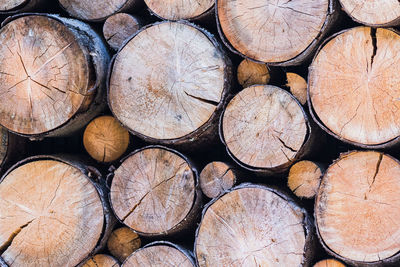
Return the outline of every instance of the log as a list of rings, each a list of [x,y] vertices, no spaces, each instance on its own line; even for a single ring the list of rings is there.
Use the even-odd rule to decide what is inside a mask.
[[[98,117],[89,123],[84,132],[83,139],[83,143],[85,148],[89,155],[97,161],[104,163],[108,163],[116,160],[122,156],[126,151],[129,145],[130,138],[129,133],[125,128],[123,128],[115,118],[111,116],[102,116]]]
[[[214,161],[216,162],[211,162],[205,166],[201,172],[199,177],[200,185],[202,192],[209,198],[214,198],[220,195],[230,189],[234,186],[237,180],[237,176],[238,172],[230,165],[226,163],[222,162]]]
[[[112,257],[108,255],[102,254],[99,254],[95,255],[85,262],[82,267],[119,267],[120,265],[117,260]]]
[[[106,20],[108,17],[120,12],[131,11],[140,8],[142,5],[143,0],[77,0],[58,0],[60,6],[71,16],[83,20],[95,22],[100,22]]]
[[[213,14],[214,0],[188,0],[184,1],[178,0],[160,1],[156,0],[144,0],[147,6],[150,10],[150,12],[162,19],[174,21],[183,20],[199,20],[209,17]]]
[[[231,51],[244,57],[274,65],[285,66],[298,65],[307,60],[315,51],[320,42],[332,27],[338,15],[338,9],[336,1],[329,0],[285,1],[280,1],[261,0],[256,2],[243,0],[216,0],[216,6],[217,24],[220,35]]]
[[[44,3],[45,4],[47,0],[0,0],[0,14],[4,15],[8,15],[18,13],[29,11],[42,7]]]
[[[222,142],[225,144],[227,151],[234,161],[244,168],[256,172],[268,174],[281,173],[285,171],[295,162],[310,153],[310,149],[314,148],[312,143],[315,141],[314,130],[301,106],[293,96],[286,91],[275,86],[267,85],[256,85],[244,89],[235,96],[227,106],[221,118],[220,127],[220,134]]]
[[[23,155],[27,152],[27,143],[26,139],[11,133],[4,128],[0,126],[0,173],[3,174],[11,165],[20,160]]]
[[[141,244],[141,240],[138,234],[127,227],[122,227],[113,231],[110,236],[107,243],[107,247],[111,254],[121,262],[124,262],[128,256],[129,256],[135,251],[140,248]]]
[[[390,156],[380,152],[368,151],[355,151],[344,154],[328,168],[322,180],[315,202],[315,214],[317,231],[322,244],[329,254],[353,266],[382,266],[386,264],[398,264],[400,260],[400,231],[398,224],[400,217],[400,201],[398,194],[400,187],[400,162]]]
[[[290,169],[288,177],[288,186],[293,192],[297,196],[301,198],[307,198],[309,199],[314,198],[317,193],[323,173],[325,168],[321,164],[310,161],[305,160],[295,163]]]
[[[120,221],[133,230],[143,236],[157,236],[172,235],[189,228],[198,215],[201,203],[201,192],[198,185],[197,172],[189,161],[183,155],[176,151],[162,147],[155,146],[140,149],[132,153],[123,160],[121,166],[115,170],[111,186],[110,199],[115,214]]]
[[[257,63],[247,59],[244,59],[239,65],[237,71],[237,78],[239,82],[240,85],[245,88],[253,85],[260,84],[268,84],[270,77],[269,69],[266,64]]]
[[[315,120],[323,129],[331,135],[347,143],[365,148],[386,148],[399,144],[400,128],[400,111],[398,107],[398,96],[400,92],[400,78],[398,74],[400,69],[400,56],[398,52],[400,48],[400,36],[392,29],[377,29],[366,27],[356,27],[336,34],[326,41],[314,59],[309,71],[309,106]]]
[[[135,16],[125,13],[117,13],[107,18],[103,26],[103,34],[107,42],[113,50],[118,50],[129,37],[133,35],[143,26],[142,21],[139,17]]]
[[[195,252],[198,267],[213,266],[244,266],[248,267],[271,266],[309,266],[313,256],[313,250],[315,245],[314,228],[310,216],[291,199],[280,191],[260,185],[243,184],[218,199],[214,199],[204,208],[202,221],[196,233]]]
[[[313,266],[316,267],[345,267],[345,265],[339,261],[334,259],[326,259],[318,262]]]
[[[340,0],[341,5],[346,12],[354,21],[367,25],[375,27],[379,27],[396,26],[400,24],[400,7],[398,1],[394,0],[385,1],[385,0],[372,1],[364,2],[360,2],[352,0]]]
[[[101,181],[101,177],[96,169],[74,161],[51,156],[37,156],[22,161],[13,166],[0,180],[0,256],[6,264],[14,266],[74,266],[86,260],[89,255],[94,254],[103,248],[114,222],[110,209],[105,196],[106,190],[104,186],[88,177]]]
[[[0,124],[15,133],[35,139],[41,139],[45,136],[63,136],[72,134],[83,127],[97,114],[105,107],[103,86],[107,64],[109,59],[106,49],[99,36],[87,25],[78,21],[45,14],[21,14],[7,19],[0,30],[0,100],[3,104],[0,108]]]
[[[185,249],[175,244],[168,242],[164,241],[160,241],[151,243],[140,249],[136,251],[123,263],[122,267],[140,267],[145,266],[149,267],[166,266],[193,267],[196,267],[193,258],[192,253]]]
[[[191,149],[207,144],[216,139],[216,130],[218,118],[230,88],[231,74],[231,62],[225,55],[221,47],[210,34],[194,25],[186,22],[161,22],[145,27],[120,49],[114,60],[110,71],[108,95],[109,106],[117,119],[134,134],[148,142],[167,145],[182,146]]]
[[[295,73],[290,73],[289,71],[286,75],[287,82],[286,87],[288,87],[292,95],[295,96],[298,101],[303,105],[305,105],[307,101],[307,83],[305,79],[299,75]]]

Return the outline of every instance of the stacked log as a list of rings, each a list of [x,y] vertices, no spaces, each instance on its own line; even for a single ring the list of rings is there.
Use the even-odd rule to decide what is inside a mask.
[[[44,5],[46,2],[46,0],[1,0],[0,3],[0,14],[12,14],[29,11],[37,9]]]
[[[84,263],[82,267],[118,267],[120,266],[117,260],[112,257],[108,255],[102,254],[98,254],[92,257]]]
[[[295,163],[290,169],[288,177],[288,186],[293,192],[297,196],[301,198],[314,198],[317,193],[320,183],[322,175],[325,169],[323,165],[321,164],[306,160]]]
[[[253,61],[246,59],[239,64],[237,71],[237,78],[240,85],[245,88],[253,85],[260,84],[268,84],[270,77],[269,69],[268,69],[267,65],[253,62]]]
[[[135,251],[141,247],[141,240],[137,233],[133,231],[127,227],[122,227],[117,229],[112,232],[109,239],[107,243],[107,247],[111,254],[115,257],[121,262],[124,262],[128,256],[129,256]]]
[[[183,20],[201,20],[209,17],[213,14],[214,0],[188,0],[184,1],[176,0],[161,1],[153,0],[145,0],[146,4],[152,13],[159,17],[163,19],[176,21]]]

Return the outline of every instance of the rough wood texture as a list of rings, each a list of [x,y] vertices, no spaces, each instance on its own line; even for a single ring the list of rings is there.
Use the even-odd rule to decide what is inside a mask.
[[[93,120],[86,128],[83,137],[83,143],[86,150],[92,158],[100,162],[106,163],[114,161],[121,157],[124,154],[128,147],[130,138],[129,133],[126,129],[122,127],[118,121],[112,116],[102,116]]]
[[[347,267],[344,264],[337,260],[333,259],[325,259],[327,260],[322,260],[316,263],[313,267]]]
[[[117,13],[131,10],[137,8],[141,6],[142,0],[58,0],[62,8],[63,8],[72,16],[83,20],[94,21],[104,21],[108,17],[112,15]]]
[[[400,24],[400,8],[399,1],[395,0],[378,0],[368,1],[346,0],[339,0],[343,8],[352,19],[360,23],[376,27],[391,26],[395,26]]]
[[[241,85],[245,88],[253,85],[260,84],[268,84],[268,83],[270,79],[270,75],[269,70],[266,64],[258,63],[252,61],[247,59],[244,59],[239,65],[237,71],[237,77],[240,85]]]
[[[293,192],[297,196],[301,198],[314,198],[317,193],[320,183],[322,175],[325,169],[320,165],[314,162],[310,161],[301,161],[291,166],[288,177],[288,186]]]
[[[108,240],[107,245],[108,249],[113,256],[117,258],[120,262],[124,262],[128,256],[129,256],[135,251],[140,248],[141,244],[141,240],[138,234],[133,231],[127,227],[122,227],[113,231],[110,236]]]
[[[0,100],[3,104],[0,108],[0,123],[11,131],[34,138],[41,138],[46,135],[53,136],[70,134],[81,128],[104,107],[104,94],[103,85],[108,58],[107,52],[101,40],[87,25],[77,21],[48,15],[33,14],[12,17],[7,19],[0,31],[0,92]]]
[[[201,193],[197,185],[197,173],[183,155],[175,151],[161,147],[148,147],[132,153],[127,158],[123,160],[121,166],[115,170],[112,182],[110,197],[113,210],[120,221],[142,235],[151,236],[156,236],[173,234],[185,229],[195,219],[198,214],[201,200]]]
[[[153,13],[159,17],[163,19],[176,21],[181,20],[195,20],[203,16],[211,11],[214,6],[214,0],[187,0],[183,1],[179,0],[166,0],[162,1],[156,0],[144,0],[146,4]]]
[[[400,132],[400,103],[397,98],[400,93],[400,65],[399,61],[400,37],[395,31],[388,29],[375,29],[367,27],[358,27],[337,33],[325,42],[310,67],[309,79],[309,102],[310,110],[318,124],[328,133],[345,142],[366,148],[382,148],[391,146],[398,143]]]
[[[196,267],[192,257],[191,253],[185,249],[179,246],[169,242],[154,242],[135,252],[123,263],[122,267],[140,267],[144,266],[149,267],[175,266],[184,267]]]
[[[237,171],[227,164],[223,162],[216,162],[218,161],[207,164],[201,172],[199,177],[200,185],[202,191],[206,196],[210,198],[214,198],[220,195],[230,189],[234,186],[237,180]]]
[[[300,104],[296,101],[294,97],[286,91],[277,87],[268,85],[261,86],[256,85],[247,88],[243,90],[234,97],[228,105],[221,118],[220,127],[220,132],[221,138],[227,148],[228,152],[235,161],[243,167],[254,171],[270,173],[273,172],[282,172],[286,170],[297,160],[306,154],[311,146],[310,140],[312,135],[311,128],[306,115]]]
[[[103,34],[110,47],[114,49],[114,50],[118,50],[128,38],[134,34],[143,26],[141,20],[137,17],[129,14],[123,13],[117,13],[117,14],[110,16],[105,22],[103,26]]]
[[[210,34],[191,24],[183,22],[160,22],[144,28],[128,42],[124,46],[115,57],[110,72],[108,101],[114,115],[133,133],[148,141],[172,145],[189,144],[188,148],[215,139],[215,129],[219,115],[230,87],[231,73],[230,61],[225,56],[219,45]]]
[[[337,17],[336,6],[336,1],[326,0],[297,0],[293,1],[281,0],[274,1],[268,0],[258,0],[254,1],[240,0],[217,0],[217,20],[221,37],[226,40],[226,44],[232,51],[254,60],[271,64],[284,66],[301,64],[305,60],[312,55],[320,41],[332,26]]]
[[[302,105],[305,105],[307,101],[307,83],[305,79],[299,75],[295,73],[287,73],[286,76],[287,81],[286,88],[287,86],[290,90],[290,91]]]
[[[323,177],[316,200],[315,207],[316,223],[320,239],[326,250],[335,257],[355,266],[380,266],[384,263],[391,263],[398,262],[400,258],[400,230],[397,223],[400,219],[400,201],[398,194],[400,187],[400,163],[390,156],[377,152],[365,151],[363,152],[353,152],[341,155],[339,159],[331,165]]]
[[[45,4],[46,0],[0,0],[0,14],[12,14],[29,11],[40,7],[44,4]]]
[[[26,139],[11,133],[4,128],[0,126],[0,173],[2,174],[9,168],[11,164],[13,164],[19,160],[23,157],[27,150],[27,141]]]
[[[92,257],[84,263],[82,267],[119,267],[120,265],[117,260],[112,257],[108,255],[102,254],[98,254]]]
[[[313,228],[312,222],[306,212],[285,195],[278,191],[262,186],[244,184],[208,204],[203,212],[203,217],[196,234],[195,251],[197,262],[200,267],[211,266],[244,266],[248,267],[271,266],[309,266],[312,255],[312,250],[314,245]]]

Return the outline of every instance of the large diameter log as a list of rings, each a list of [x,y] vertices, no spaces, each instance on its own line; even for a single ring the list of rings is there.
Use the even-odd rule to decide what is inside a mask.
[[[186,145],[190,147],[214,140],[218,118],[230,88],[231,74],[231,64],[219,45],[209,33],[191,24],[183,22],[162,22],[145,27],[128,42],[121,49],[114,59],[110,72],[108,97],[109,105],[116,118],[134,134],[149,142],[173,145]]]
[[[247,169],[267,174],[284,172],[296,161],[309,153],[315,140],[314,131],[316,130],[309,121],[306,114],[296,99],[288,92],[278,87],[267,85],[254,85],[243,90],[235,96],[227,106],[221,118],[220,125],[220,134],[222,142],[226,145],[227,150],[229,154],[238,164]]]
[[[333,136],[345,142],[365,148],[386,148],[399,143],[400,129],[400,104],[398,96],[400,92],[400,56],[397,52],[400,48],[400,35],[392,29],[377,29],[366,27],[356,27],[339,33],[331,37],[321,48],[310,67],[309,78],[309,106],[316,122],[327,132]]]
[[[288,177],[288,186],[293,192],[297,196],[301,198],[307,198],[309,199],[314,198],[317,193],[320,184],[321,178],[325,169],[321,164],[310,161],[304,160],[305,161],[300,161],[293,165],[290,169]]]
[[[244,266],[248,267],[271,266],[309,266],[313,256],[313,250],[315,243],[313,224],[307,212],[296,204],[288,196],[276,190],[263,186],[244,184],[208,204],[203,212],[203,217],[196,234],[195,253],[199,267],[214,266]]]
[[[115,170],[111,186],[110,198],[113,209],[118,219],[123,223],[135,231],[144,236],[154,236],[171,235],[187,229],[193,224],[195,219],[197,219],[201,202],[201,192],[198,186],[197,172],[184,156],[177,152],[166,148],[156,146],[144,148],[134,152],[124,159],[120,167]]]
[[[33,10],[42,6],[44,5],[47,0],[0,0],[0,14],[12,14],[29,11]]]
[[[124,262],[128,256],[129,256],[135,251],[140,248],[141,244],[141,240],[138,234],[127,227],[122,227],[113,231],[110,236],[107,242],[107,247],[111,254],[115,257],[121,262]]]
[[[144,0],[146,4],[149,8],[152,13],[163,19],[176,21],[179,20],[194,20],[199,19],[212,13],[214,5],[214,0],[187,0],[183,1],[179,0],[169,0],[165,1],[151,0]]]
[[[0,95],[0,100],[3,104],[0,108],[0,124],[16,133],[34,138],[41,138],[45,136],[53,136],[68,135],[82,128],[91,119],[105,107],[104,95],[105,91],[103,87],[107,65],[109,59],[106,49],[99,36],[87,25],[79,21],[41,14],[22,14],[7,19],[0,31]]]
[[[219,32],[226,45],[234,52],[248,58],[258,61],[280,66],[299,65],[311,56],[320,42],[333,25],[337,16],[337,6],[336,1],[328,0],[298,0],[294,1],[280,0],[276,1],[266,0],[251,1],[243,0],[217,0],[216,9],[217,19]]]
[[[98,254],[96,255],[95,255],[86,261],[82,266],[83,267],[119,267],[120,265],[117,260],[112,257],[108,255],[102,254]]]
[[[213,198],[217,197],[232,188],[236,184],[237,180],[238,171],[230,165],[226,163],[222,162],[215,161],[208,164],[204,167],[199,176],[199,180],[201,189],[204,194],[209,198]]]
[[[335,257],[353,266],[382,266],[382,264],[399,263],[400,259],[400,229],[398,225],[400,218],[400,201],[398,194],[400,187],[400,162],[388,155],[371,151],[345,153],[329,167],[322,180],[315,204],[315,215],[318,235],[324,248]]]
[[[91,253],[95,253],[104,247],[114,221],[107,201],[105,188],[99,183],[92,181],[89,177],[98,178],[98,172],[93,168],[77,162],[49,156],[39,156],[24,160],[15,165],[1,178],[0,187],[0,256],[8,265],[15,266],[74,266],[84,261]]]

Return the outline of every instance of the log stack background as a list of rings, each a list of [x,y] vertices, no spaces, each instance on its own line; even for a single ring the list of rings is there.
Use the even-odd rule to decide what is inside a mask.
[[[0,266],[268,266],[400,266],[400,162],[400,38],[397,29],[400,25],[400,6],[398,1],[308,0],[256,0],[168,0],[82,0],[0,0],[0,224]]]

